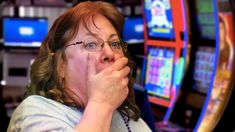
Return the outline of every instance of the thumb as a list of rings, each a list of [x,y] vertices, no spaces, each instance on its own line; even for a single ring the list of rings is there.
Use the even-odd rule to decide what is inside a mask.
[[[95,57],[91,55],[88,53],[87,58],[87,67],[86,65],[87,73],[87,77],[89,78],[94,75],[96,74],[96,61]]]

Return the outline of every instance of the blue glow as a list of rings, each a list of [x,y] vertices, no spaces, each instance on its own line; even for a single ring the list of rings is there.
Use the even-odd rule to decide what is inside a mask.
[[[141,71],[144,71],[141,76],[142,83],[141,81],[142,86],[144,86],[144,84],[146,77],[145,79],[146,74],[145,74],[147,63],[147,59],[145,55],[143,63],[143,70]]]
[[[48,31],[48,23],[46,19],[41,19],[43,18],[38,19],[34,18],[15,18],[5,17],[3,21],[3,33],[4,45],[7,46],[18,46],[31,47],[35,47],[40,46]]]
[[[215,31],[216,39],[215,37],[216,41],[216,52],[215,57],[214,64],[217,64],[218,63],[219,43],[219,29],[218,24],[219,26],[218,19],[218,12],[216,2],[216,0],[213,0],[214,13],[215,23]],[[201,112],[200,116],[194,129],[194,132],[197,132],[199,127],[200,127],[200,125],[205,114],[210,98],[212,89],[213,87],[214,78],[212,78],[211,81],[210,86],[208,90],[208,95],[207,93],[206,99]],[[214,65],[214,67],[212,75],[214,77],[216,72],[217,66],[218,65]]]
[[[123,40],[128,43],[143,43],[144,41],[144,31],[143,18],[141,17],[128,17],[125,19],[125,23],[123,29]]]

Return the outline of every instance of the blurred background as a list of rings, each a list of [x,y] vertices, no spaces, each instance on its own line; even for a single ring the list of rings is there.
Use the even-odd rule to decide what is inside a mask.
[[[125,24],[123,28],[122,37],[128,44],[129,53],[136,64],[132,75],[135,80],[134,88],[136,95],[136,103],[140,108],[142,117],[153,131],[161,131],[165,132],[170,131],[225,131],[227,132],[235,130],[234,122],[234,97],[235,57],[234,53],[235,49],[235,0],[104,0],[111,3],[121,11],[125,17]],[[55,19],[66,11],[82,1],[80,0],[2,0],[0,3],[0,113],[0,131],[6,131],[11,115],[14,110],[24,98],[26,88],[29,81],[30,66],[37,54],[41,43],[47,34]]]

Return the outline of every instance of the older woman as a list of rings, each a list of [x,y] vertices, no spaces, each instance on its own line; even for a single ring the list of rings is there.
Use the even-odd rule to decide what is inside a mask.
[[[140,117],[139,111],[134,101],[134,96],[131,82],[130,81],[130,67],[125,53],[128,46],[121,40],[120,35],[124,20],[123,16],[115,7],[108,3],[102,2],[83,2],[68,11],[57,19],[50,30],[47,36],[43,42],[38,55],[32,66],[31,73],[31,81],[29,85],[27,93],[28,95],[25,99],[14,112],[7,131],[27,131],[31,132],[40,131],[71,131],[100,132],[115,131],[119,132],[130,131],[140,132],[151,131],[144,121]]]

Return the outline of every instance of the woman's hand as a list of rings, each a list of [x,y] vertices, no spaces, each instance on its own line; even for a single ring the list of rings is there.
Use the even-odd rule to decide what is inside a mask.
[[[96,74],[96,62],[95,58],[90,55],[88,55],[87,76],[87,86],[88,102],[99,103],[99,104],[107,106],[114,110],[120,106],[126,98],[128,94],[129,91],[128,86],[129,78],[128,80],[128,75],[130,72],[130,68],[127,66],[128,60],[125,56],[119,59],[110,66],[104,69],[100,72]]]

